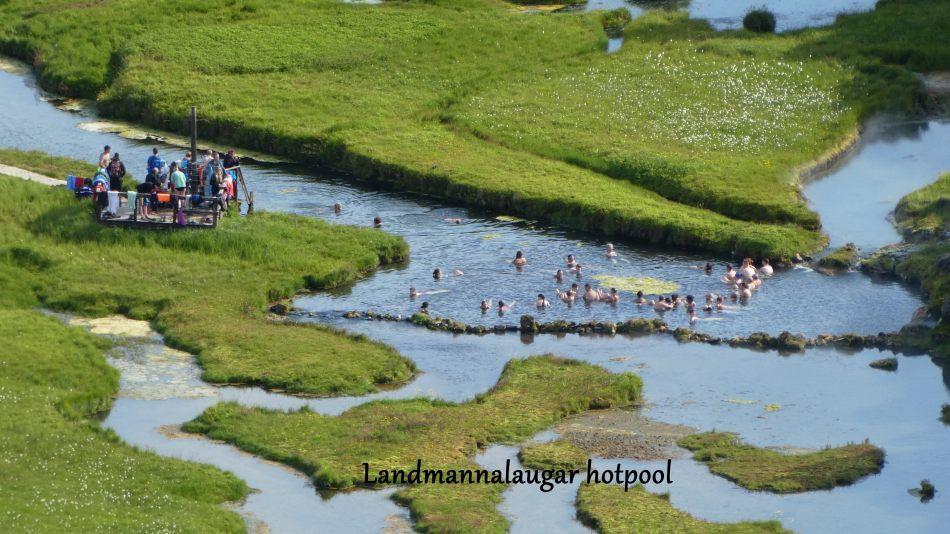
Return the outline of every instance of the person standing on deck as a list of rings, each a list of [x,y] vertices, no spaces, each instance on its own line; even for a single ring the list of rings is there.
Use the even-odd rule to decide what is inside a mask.
[[[153,147],[152,154],[147,161],[147,172],[151,172],[151,169],[157,168],[161,171],[165,165],[165,161],[158,155],[158,149]]]
[[[111,148],[109,145],[105,145],[102,153],[100,154],[98,164],[99,168],[104,169],[108,166],[111,161]]]
[[[172,185],[176,194],[181,195],[185,195],[186,184],[187,182],[185,174],[179,170],[177,162],[173,162],[171,165],[171,175]]]
[[[225,169],[228,169],[236,167],[240,165],[240,160],[235,154],[234,149],[229,149],[223,158],[224,166]]]
[[[126,169],[123,162],[121,161],[118,153],[115,153],[112,157],[112,159],[108,166],[107,170],[110,180],[110,190],[115,191],[122,191],[123,182],[123,178],[126,174]]]
[[[191,163],[192,155],[191,151],[188,151],[183,158],[179,161],[179,169],[186,174],[189,174],[189,170]]]

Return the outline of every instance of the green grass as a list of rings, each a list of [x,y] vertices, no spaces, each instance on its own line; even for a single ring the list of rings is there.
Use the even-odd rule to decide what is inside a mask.
[[[526,444],[519,450],[519,459],[524,466],[530,468],[544,470],[571,469],[585,467],[588,457],[587,453],[572,443],[561,440],[556,440],[551,442]]]
[[[780,258],[821,249],[817,218],[798,197],[795,169],[839,143],[868,114],[881,108],[913,109],[919,84],[903,67],[886,64],[893,58],[858,41],[880,34],[882,46],[913,48],[916,60],[905,65],[945,66],[947,0],[889,2],[872,15],[856,15],[831,28],[773,36],[714,31],[677,13],[652,13],[627,25],[625,47],[617,54],[603,55],[606,37],[598,14],[555,14],[527,16],[496,0],[393,2],[375,6],[351,5],[334,0],[261,2],[253,0],[172,1],[112,0],[109,4],[11,0],[0,5],[0,48],[34,63],[44,86],[63,93],[96,96],[104,113],[182,133],[189,106],[199,106],[203,134],[220,140],[331,166],[394,187],[437,194],[452,201],[499,210],[570,227],[678,247]],[[186,65],[188,73],[169,80],[157,73],[178,72]]]
[[[249,490],[242,481],[213,467],[158,456],[122,444],[116,436],[87,418],[110,407],[112,395],[118,390],[118,373],[106,363],[103,353],[109,344],[104,340],[19,305],[29,305],[28,298],[18,303],[6,289],[0,300],[0,333],[5,343],[0,358],[0,452],[5,462],[0,474],[0,530],[5,532],[178,531],[207,532],[244,532],[244,520],[219,505],[242,498]]]
[[[0,288],[7,299],[90,316],[117,314],[151,321],[171,346],[195,353],[209,382],[252,384],[306,394],[361,394],[376,390],[377,385],[404,382],[414,374],[414,364],[387,346],[325,327],[276,322],[266,319],[267,303],[301,292],[347,284],[384,262],[394,261],[408,255],[405,241],[376,230],[337,226],[304,217],[261,212],[249,217],[226,216],[214,231],[145,231],[101,226],[94,221],[90,203],[76,201],[68,191],[0,176],[0,220],[5,230],[0,235]]]
[[[835,270],[846,270],[852,267],[857,261],[859,257],[859,252],[856,246],[852,242],[837,248],[821,258],[818,263],[820,267]]]
[[[639,485],[625,492],[622,486],[603,484],[585,484],[580,485],[577,497],[578,518],[601,534],[663,534],[671,532],[686,534],[719,533],[749,534],[756,533],[783,533],[787,532],[778,521],[746,521],[738,523],[715,523],[695,518],[684,512],[677,510],[670,504],[668,495],[655,495],[648,492]]]
[[[305,410],[289,413],[244,407],[230,402],[213,406],[183,428],[235,444],[243,450],[297,467],[311,476],[318,487],[346,488],[363,483],[363,461],[369,464],[372,472],[381,469],[412,469],[420,457],[427,468],[476,468],[472,458],[478,448],[494,443],[520,442],[568,415],[590,409],[627,405],[638,398],[642,382],[633,374],[616,375],[589,364],[547,356],[510,360],[494,389],[468,402],[457,404],[425,399],[370,402],[333,417]],[[508,524],[495,508],[504,485],[482,484],[456,486],[427,484],[410,486],[397,492],[397,500],[408,505],[420,530],[438,532],[478,531],[502,532]]]
[[[943,238],[950,229],[950,173],[944,173],[935,182],[905,196],[899,201],[895,210],[895,221],[902,235],[909,241],[922,241]]]
[[[54,156],[38,151],[24,151],[7,148],[0,148],[0,163],[24,169],[53,178],[64,180],[67,175],[92,176],[98,168],[94,164],[79,161],[69,158]]]
[[[766,491],[778,493],[793,493],[825,489],[851,484],[863,477],[880,471],[884,462],[884,451],[867,443],[846,445],[803,454],[784,454],[773,450],[756,447],[742,443],[736,434],[723,432],[709,432],[685,437],[677,441],[679,445],[693,451],[695,459],[707,464],[712,472],[753,491]]]

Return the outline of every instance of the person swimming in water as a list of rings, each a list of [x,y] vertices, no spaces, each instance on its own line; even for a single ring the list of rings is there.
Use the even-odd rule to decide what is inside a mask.
[[[542,309],[546,308],[550,306],[550,302],[547,300],[543,294],[538,294],[535,305],[538,309]]]
[[[742,260],[742,265],[738,272],[739,275],[743,277],[743,279],[751,279],[754,274],[756,274],[756,270],[752,264],[751,258],[746,258]]]
[[[687,295],[685,299],[685,309],[687,313],[691,316],[695,316],[696,309],[695,300],[693,295]]]
[[[563,271],[559,268],[554,275],[554,279],[557,283],[561,283],[563,280]]]
[[[702,309],[706,312],[710,312],[713,310],[714,294],[709,292],[706,296],[704,305]]]
[[[429,304],[426,300],[426,302],[423,302],[420,308],[419,313],[423,314],[424,315],[429,315]]]
[[[716,299],[716,311],[720,311],[724,310],[725,306],[724,304],[724,300],[722,296],[717,296]]]
[[[614,246],[611,242],[606,244],[606,249],[605,256],[608,257],[615,257],[619,254],[615,253]]]
[[[713,270],[713,266],[711,262],[706,262],[704,270],[707,275],[711,274]]]
[[[739,287],[739,296],[740,300],[746,301],[751,298],[752,292],[748,284],[748,283],[742,281]]]
[[[382,226],[382,221],[380,217],[376,216],[373,221],[373,227],[376,228],[381,228]]]
[[[435,268],[432,274],[433,278],[436,280],[440,280],[441,278],[441,271],[439,267]]]
[[[724,283],[730,283],[734,281],[736,276],[736,272],[731,264],[727,264],[726,268],[726,272],[722,279]]]
[[[460,224],[463,220],[460,218],[445,218],[444,221],[447,222],[456,224]]]
[[[499,316],[503,316],[505,312],[511,310],[515,304],[513,301],[510,305],[506,305],[503,300],[499,300],[497,308]]]
[[[574,266],[576,262],[575,263],[575,258],[573,254],[569,254],[567,257],[567,267],[572,270]]]
[[[759,288],[762,284],[762,282],[758,275],[753,275],[751,281],[748,282],[749,288],[753,290],[755,290]]]
[[[669,299],[673,306],[673,308],[677,308],[681,302],[679,297],[678,294],[673,293]]]
[[[582,265],[578,262],[572,270],[577,278],[581,278],[582,274]]]
[[[651,301],[651,306],[652,304],[654,310],[660,313],[672,310],[673,306],[669,298],[664,299],[664,297],[660,296],[657,301]]]
[[[645,298],[642,290],[638,290],[636,294],[636,298],[635,303],[639,306],[646,303],[647,302]]]
[[[457,268],[453,270],[453,275],[456,276],[463,276],[464,274],[464,273],[461,269],[457,269]]]
[[[342,210],[342,205],[338,202],[333,205],[333,212],[337,214],[339,214]]]
[[[768,259],[762,259],[761,263],[761,267],[759,269],[759,273],[764,276],[771,276],[774,272],[773,268],[770,264]]]
[[[589,303],[601,300],[602,296],[599,291],[593,289],[590,284],[585,284],[583,298],[585,302]]]
[[[619,293],[616,288],[611,288],[608,294],[603,297],[603,300],[608,303],[614,305],[618,303],[620,299]]]
[[[524,256],[523,252],[519,250],[516,253],[515,259],[511,262],[517,267],[523,267],[528,262]]]
[[[487,299],[489,300],[482,300],[481,303],[480,308],[483,314],[487,312],[491,307],[491,299]]]
[[[414,299],[418,297],[419,295],[415,287],[411,287],[409,293],[409,297],[410,299]]]

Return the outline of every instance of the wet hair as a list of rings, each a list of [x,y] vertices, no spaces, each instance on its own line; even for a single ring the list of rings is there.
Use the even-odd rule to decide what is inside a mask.
[[[498,301],[498,306],[499,308],[503,308],[505,305],[503,301],[501,300]]]
[[[434,278],[435,277],[440,277],[441,275],[441,271],[439,268],[435,268],[432,274]]]
[[[516,258],[522,258],[524,256],[523,252],[519,250],[519,251],[516,252]]]
[[[636,294],[636,295],[638,298],[643,297],[643,292],[642,290],[638,290]]]
[[[115,160],[119,160],[119,152],[118,154],[117,152],[113,154],[112,159]]]
[[[663,299],[666,303],[672,303],[672,301],[670,297],[665,297],[667,298]]]
[[[724,300],[722,296],[721,295],[716,297],[716,302],[718,303],[723,301]]]
[[[616,288],[612,288],[610,289],[611,293],[617,293],[617,289]]]
[[[572,290],[573,289],[578,287],[578,284],[576,283],[572,283],[571,286]]]
[[[557,269],[556,274],[563,274],[563,270],[561,269]]]
[[[421,309],[427,309],[429,305],[428,301],[422,302]]]
[[[678,294],[674,294],[676,293],[670,295],[673,300],[678,300],[679,298]]]
[[[539,299],[543,299],[545,298],[543,294],[539,293],[538,296]]]
[[[586,289],[584,290],[592,288],[591,287],[589,283],[584,285],[585,288]]]
[[[686,298],[687,303],[691,303],[695,300],[694,299],[693,295],[687,295]]]
[[[568,260],[572,260],[574,259],[574,255],[572,254],[570,254],[567,256]]]
[[[109,145],[105,145],[104,147],[104,151],[108,151],[112,149],[111,148]]]
[[[734,269],[733,268],[732,264],[726,264],[726,267],[727,271],[730,270]]]
[[[381,226],[382,220],[381,222],[381,218],[379,216],[375,216],[377,217],[374,217],[373,224],[376,226]]]

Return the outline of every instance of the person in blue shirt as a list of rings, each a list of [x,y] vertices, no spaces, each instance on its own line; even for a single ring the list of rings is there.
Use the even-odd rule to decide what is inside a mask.
[[[164,161],[158,154],[158,149],[153,147],[152,154],[147,161],[147,166],[146,173],[151,172],[151,169],[157,168],[162,169],[165,165]]]
[[[192,154],[189,150],[179,163],[179,169],[187,175],[189,172],[189,167],[192,158]]]

